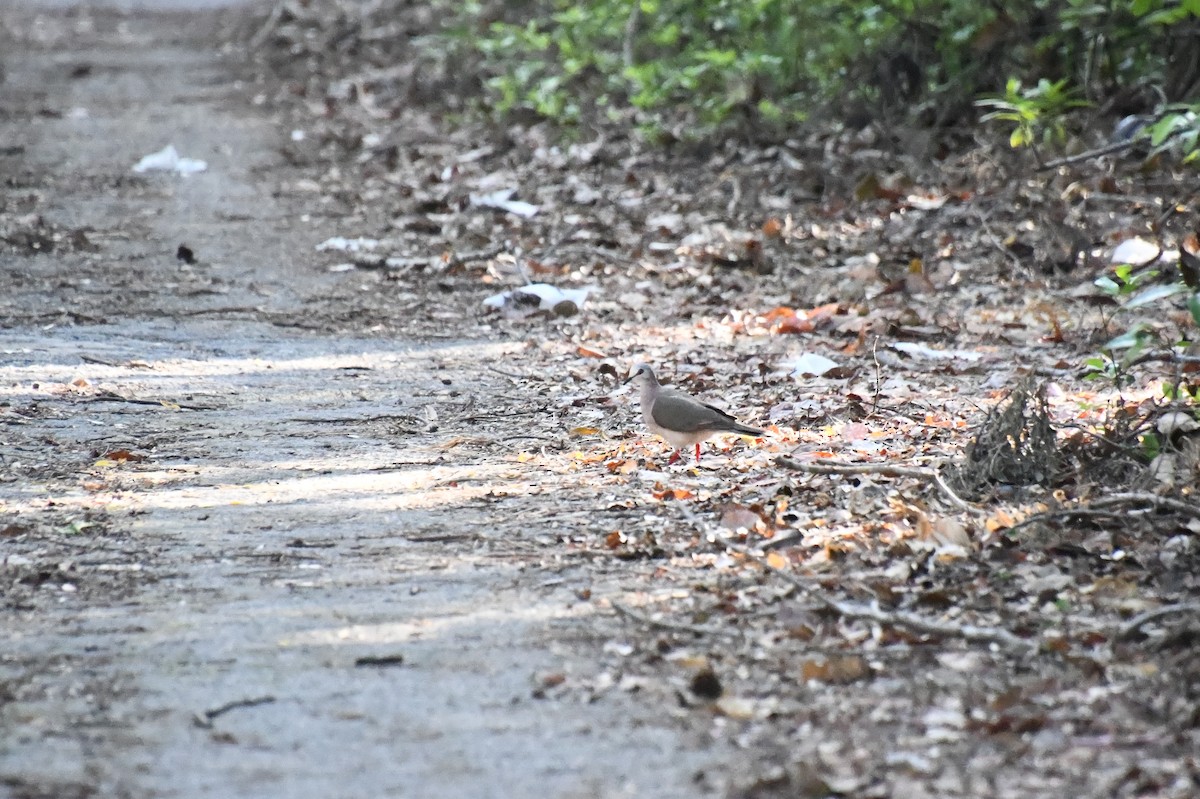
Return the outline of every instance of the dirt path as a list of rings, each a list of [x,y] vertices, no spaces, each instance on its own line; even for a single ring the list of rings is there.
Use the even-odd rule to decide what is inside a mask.
[[[6,210],[18,213],[3,258],[5,328],[0,334],[0,546],[5,612],[0,622],[0,794],[16,797],[266,796],[683,797],[707,793],[704,773],[732,757],[732,748],[690,740],[654,705],[640,702],[595,665],[620,623],[591,600],[617,589],[607,566],[572,557],[563,532],[586,521],[570,505],[587,487],[517,462],[511,451],[460,446],[473,437],[513,434],[512,414],[545,412],[548,406],[480,365],[510,358],[519,345],[470,341],[383,341],[302,331],[309,302],[327,292],[332,277],[313,260],[313,242],[336,231],[336,220],[277,191],[292,178],[277,152],[287,136],[256,111],[213,49],[209,16],[10,11],[0,122]],[[208,172],[189,177],[130,174],[135,160],[168,144],[209,162]],[[552,702],[537,698],[562,684],[590,686]],[[195,266],[175,260],[180,243],[198,254]]]

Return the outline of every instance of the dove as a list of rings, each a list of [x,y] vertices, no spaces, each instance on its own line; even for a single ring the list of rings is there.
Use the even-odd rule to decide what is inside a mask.
[[[680,459],[680,449],[694,445],[696,461],[700,461],[700,443],[717,433],[733,433],[756,437],[764,436],[764,431],[740,423],[733,417],[721,410],[679,390],[663,387],[658,381],[652,368],[648,364],[640,363],[635,365],[625,383],[636,382],[640,390],[640,404],[643,420],[648,429],[661,437],[675,449],[668,463],[673,463]]]

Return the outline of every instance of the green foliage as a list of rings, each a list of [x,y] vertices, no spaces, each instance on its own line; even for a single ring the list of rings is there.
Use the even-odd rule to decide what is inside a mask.
[[[1200,158],[1200,103],[1168,105],[1157,120],[1141,131],[1142,136],[1148,141],[1152,149],[1150,155],[1154,155],[1173,150],[1181,154],[1183,162],[1188,163]]]
[[[491,19],[485,5],[469,4],[459,35],[483,56],[491,109],[502,114],[523,110],[566,124],[584,121],[595,108],[608,117],[628,113],[648,127],[665,127],[672,121],[695,125],[694,132],[701,135],[726,121],[742,119],[782,128],[807,118],[812,113],[847,95],[880,102],[912,96],[949,84],[974,85],[963,78],[977,68],[976,40],[1000,18],[994,7],[952,0],[618,0],[539,0],[503,10],[507,18]]]
[[[797,121],[805,114],[796,96],[811,70],[804,65],[814,57],[805,47],[806,5],[792,0],[712,0],[696,3],[679,0],[596,0],[583,4],[559,0],[535,4],[544,11],[523,22],[491,21],[474,41],[493,74],[487,82],[494,110],[504,113],[522,109],[563,123],[579,122],[591,107],[609,115],[619,113],[618,105],[635,111],[643,121],[659,121],[665,108],[687,107],[702,126],[713,126],[740,110],[780,122]]]
[[[1176,384],[1164,384],[1163,389],[1163,395],[1168,401],[1195,404],[1200,403],[1200,382],[1193,385],[1185,383],[1180,383]]]
[[[1039,140],[1046,144],[1060,143],[1065,140],[1066,134],[1063,121],[1067,111],[1072,108],[1089,105],[1086,101],[1077,98],[1076,91],[1068,86],[1068,81],[1064,79],[1053,83],[1043,78],[1033,88],[1025,89],[1017,78],[1009,78],[1004,96],[978,100],[978,105],[996,109],[984,115],[983,121],[998,120],[1013,123],[1009,141],[1013,148],[1036,144]]]
[[[1194,292],[1183,279],[1165,283],[1151,283],[1160,273],[1155,268],[1136,271],[1130,264],[1121,264],[1114,267],[1112,275],[1098,277],[1093,283],[1103,292],[1120,303],[1118,315],[1149,306],[1161,306],[1171,298],[1187,293],[1186,303],[1193,321],[1200,329],[1200,292]],[[1105,344],[1103,353],[1084,361],[1088,379],[1106,379],[1119,387],[1131,381],[1125,371],[1160,337],[1147,322],[1137,321],[1128,325],[1125,330]],[[1187,335],[1187,331],[1180,331],[1181,335]]]
[[[615,119],[636,124],[651,133],[668,130],[701,137],[723,124],[746,122],[783,131],[814,115],[837,114],[852,104],[873,114],[912,113],[935,123],[960,117],[972,98],[986,92],[989,117],[1012,124],[1010,143],[1019,147],[1062,142],[1071,110],[1139,83],[1165,85],[1178,58],[1170,47],[1186,38],[1175,33],[1200,14],[1200,0],[1134,0],[1130,3],[1104,3],[1093,0],[1022,0],[985,4],[954,0],[530,0],[512,2],[471,0],[453,10],[460,52],[478,57],[485,75],[485,106],[495,114],[529,113],[567,125]],[[1190,154],[1197,148],[1195,108],[1180,108],[1170,122],[1164,116],[1146,136],[1151,140],[1174,141]]]

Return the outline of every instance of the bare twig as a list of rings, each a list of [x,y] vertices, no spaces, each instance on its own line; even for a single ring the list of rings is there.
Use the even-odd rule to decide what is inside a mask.
[[[1117,143],[1065,157],[1041,163],[1037,170],[1043,171],[1088,160],[1105,155],[1127,151],[1137,144],[1136,139]]]
[[[258,50],[265,42],[268,37],[274,32],[280,21],[283,13],[287,4],[282,2],[277,2],[273,7],[269,15],[257,32],[253,35],[249,41],[248,46],[250,50]]]
[[[85,402],[119,402],[129,404],[152,406],[158,406],[172,409],[176,408],[188,410],[216,410],[215,406],[208,406],[188,404],[165,400],[144,399],[124,397],[113,393],[108,393],[85,398]]]
[[[1193,602],[1191,603],[1179,603],[1164,606],[1141,613],[1131,619],[1119,628],[1115,636],[1116,640],[1121,640],[1129,638],[1147,624],[1169,615],[1191,613],[1200,615],[1200,603]]]
[[[1019,530],[1054,519],[1063,518],[1088,517],[1105,517],[1120,520],[1127,518],[1127,514],[1083,507],[1050,510],[1037,513],[1003,530],[1004,535],[1011,536]]]
[[[450,268],[472,262],[490,260],[506,250],[502,247],[492,247],[487,249],[464,252],[453,251],[422,256],[389,256],[375,253],[359,255],[351,259],[357,269],[385,269],[391,271],[396,271],[435,266]]]
[[[531,375],[514,372],[502,369],[492,364],[487,365],[488,370],[509,378],[524,380],[530,379]]]
[[[877,413],[881,391],[881,367],[877,352],[880,336],[877,335],[874,339],[872,347],[872,354],[875,370],[875,383],[871,414]]]
[[[786,456],[781,456],[775,459],[777,464],[793,470],[814,474],[835,474],[840,475],[873,474],[890,477],[905,477],[928,480],[934,483],[952,504],[962,510],[976,513],[981,512],[957,495],[937,470],[912,467],[905,467],[888,464],[848,464],[802,463]]]
[[[685,624],[655,619],[640,613],[618,602],[613,601],[609,603],[617,613],[643,625],[675,632],[685,632],[697,635],[724,637],[736,637],[736,633],[716,628]]]
[[[404,659],[403,654],[392,654],[388,655],[363,656],[358,658],[354,661],[354,667],[390,667],[403,665]]]
[[[207,729],[211,728],[216,718],[234,709],[251,707],[274,703],[276,698],[270,695],[258,697],[234,700],[214,708],[199,712],[194,715],[193,720],[196,726]]]
[[[178,316],[185,316],[194,317],[223,314],[254,314],[261,313],[263,309],[262,306],[220,306],[222,307],[204,308],[177,311],[173,313]]]
[[[152,369],[153,367],[148,363],[130,360],[122,362],[110,360],[81,353],[78,358],[85,363],[108,366],[119,368],[131,368]]]
[[[1129,492],[1115,494],[1100,498],[1091,502],[1089,506],[1093,508],[1102,508],[1117,505],[1149,505],[1157,509],[1163,508],[1195,518],[1200,519],[1200,505],[1193,503],[1145,492]]]
[[[1039,171],[1076,163],[1105,155],[1126,151],[1138,145],[1147,144],[1149,140],[1135,137],[1125,141],[1116,143],[1081,153],[1041,163],[1038,169]],[[1166,136],[1156,147],[1156,151],[1161,148],[1169,141],[1187,132],[1189,127],[1177,128]],[[1155,119],[1147,124],[1152,124],[1162,119],[1164,115],[1160,115]]]

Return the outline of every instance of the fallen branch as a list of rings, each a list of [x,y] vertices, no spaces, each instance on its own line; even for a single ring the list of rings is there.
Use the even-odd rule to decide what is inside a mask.
[[[1115,636],[1116,640],[1121,640],[1129,638],[1143,626],[1166,616],[1185,613],[1191,613],[1200,614],[1200,603],[1180,603],[1164,606],[1144,612],[1134,617],[1119,628]]]
[[[775,566],[765,557],[713,530],[707,531],[703,521],[683,504],[678,506],[692,524],[703,532],[710,532],[721,545],[755,562],[765,570],[781,578],[826,609],[844,618],[869,621],[935,636],[996,645],[1014,654],[1029,655],[1037,652],[1037,645],[1013,634],[1005,629],[937,621],[916,614],[899,611],[886,611],[878,606],[835,599],[819,588],[800,579],[790,572]]]
[[[1148,505],[1157,509],[1164,508],[1193,518],[1200,519],[1200,505],[1147,492],[1130,492],[1110,495],[1096,499],[1089,503],[1090,508],[1102,508],[1115,505]]]
[[[871,621],[884,625],[908,629],[915,632],[942,637],[957,638],[971,642],[995,644],[1015,654],[1028,655],[1036,652],[1036,645],[1003,629],[967,624],[957,624],[932,620],[916,614],[899,611],[885,611],[877,605],[837,600],[792,574],[771,564],[767,559],[719,534],[715,535],[722,545],[755,562],[768,571],[783,579],[831,611],[844,618]]]
[[[618,602],[610,601],[610,605],[617,613],[643,625],[675,632],[685,632],[703,636],[736,637],[735,633],[715,628],[658,620],[640,613]]]
[[[1076,163],[1111,154],[1127,151],[1142,141],[1132,139],[1127,141],[1117,143],[1073,155],[1051,160],[1043,163],[1038,167],[1038,171],[1042,171]]]
[[[977,513],[981,512],[957,495],[936,470],[913,467],[905,467],[888,464],[843,464],[821,463],[802,463],[786,456],[781,456],[775,459],[777,464],[790,469],[812,474],[831,474],[842,475],[871,474],[892,477],[905,477],[928,480],[934,483],[952,504],[962,510]]]
[[[1150,144],[1149,138],[1142,138],[1136,136],[1127,140],[1073,155],[1045,162],[1038,167],[1038,171],[1042,171],[1087,160],[1109,154],[1124,152],[1137,146]],[[1192,130],[1186,126],[1174,129],[1154,148],[1154,152],[1158,152],[1170,141]],[[1152,125],[1164,118],[1165,114],[1161,113],[1154,118],[1146,121],[1146,126]]]

